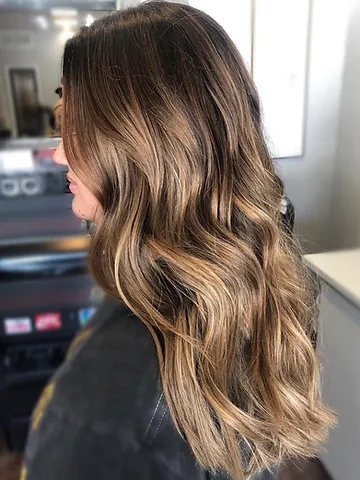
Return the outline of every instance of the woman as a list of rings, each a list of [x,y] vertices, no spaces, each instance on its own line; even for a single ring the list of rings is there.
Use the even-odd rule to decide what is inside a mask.
[[[108,297],[89,326],[75,340],[65,364],[46,389],[34,413],[22,477],[30,480],[53,479],[130,479],[153,480],[246,479],[276,467],[282,460],[295,455],[312,455],[326,437],[332,418],[318,397],[319,367],[311,342],[316,306],[307,272],[280,222],[279,206],[283,194],[262,134],[259,101],[256,89],[233,42],[212,18],[188,6],[172,3],[152,2],[100,19],[67,42],[63,62],[63,141],[56,154],[57,162],[69,166],[74,215],[96,223],[89,254],[91,272]]]
[[[61,129],[62,101],[62,81],[59,86],[55,89],[55,93],[57,94],[58,98],[53,108],[54,119],[54,123],[53,136],[61,136]]]

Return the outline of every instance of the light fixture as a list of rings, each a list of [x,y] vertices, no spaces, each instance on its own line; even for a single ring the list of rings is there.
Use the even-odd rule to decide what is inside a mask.
[[[85,25],[88,27],[93,23],[95,19],[94,18],[91,14],[88,14],[86,17],[85,21]]]
[[[49,10],[52,16],[57,17],[72,17],[77,16],[78,12],[76,9],[55,8]]]
[[[78,21],[75,19],[57,19],[55,20],[54,21],[54,25],[55,25],[66,28],[72,27],[78,25]]]
[[[39,27],[43,30],[45,30],[49,28],[49,24],[48,20],[45,16],[41,15],[34,17],[34,20]]]

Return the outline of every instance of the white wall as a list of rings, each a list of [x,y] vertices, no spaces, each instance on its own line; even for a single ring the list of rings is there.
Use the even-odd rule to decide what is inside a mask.
[[[329,234],[329,226],[332,214],[333,177],[337,158],[337,140],[346,40],[349,18],[355,0],[313,0],[310,34],[308,89],[304,156],[299,158],[292,158],[279,160],[279,167],[285,181],[288,195],[294,204],[296,211],[296,229],[303,239],[304,248],[309,252],[314,252],[326,250],[330,247]]]
[[[351,17],[346,48],[343,89],[341,103],[338,143],[333,189],[334,194],[333,199],[332,212],[333,212],[330,224],[330,234],[332,241],[331,248],[345,248],[360,247],[360,2],[359,2]]]

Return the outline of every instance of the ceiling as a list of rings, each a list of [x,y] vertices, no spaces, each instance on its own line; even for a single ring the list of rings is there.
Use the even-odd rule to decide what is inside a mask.
[[[82,10],[114,10],[121,1],[117,0],[0,0],[0,10],[46,10],[52,8],[74,8]]]
[[[72,23],[72,28],[78,29],[79,26],[87,24],[86,21],[89,17],[94,20],[116,9],[122,9],[138,5],[142,0],[0,0],[0,30],[5,31],[16,31],[37,32],[56,31],[62,28],[61,21],[65,22],[68,18]],[[189,3],[189,0],[166,0],[169,1],[176,1],[180,3]],[[56,17],[53,15],[54,9],[58,12]],[[69,10],[73,14],[69,17]]]
[[[140,3],[143,0],[0,0],[0,10],[46,10],[52,8],[75,8],[79,10],[110,10],[121,9],[134,6]],[[189,0],[166,0],[170,1],[189,4]]]
[[[0,17],[0,30],[5,31],[48,32],[60,30],[63,25],[58,25],[56,21],[58,18],[53,17],[48,10],[37,10],[35,11],[2,11]],[[110,13],[107,11],[101,11],[79,10],[76,17],[72,17],[78,23],[73,27],[76,29],[86,24],[87,15],[91,15],[94,20]],[[46,25],[46,29],[41,27],[42,23],[38,20],[41,19]]]

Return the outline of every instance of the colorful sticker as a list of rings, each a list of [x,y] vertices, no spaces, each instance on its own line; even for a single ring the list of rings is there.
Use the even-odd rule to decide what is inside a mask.
[[[58,312],[50,312],[48,313],[43,313],[35,315],[35,326],[36,330],[41,331],[48,331],[57,330],[62,327],[61,314]]]
[[[93,307],[87,307],[89,308],[84,308],[79,310],[78,314],[79,322],[81,326],[86,326],[91,318],[95,311],[95,308]]]
[[[29,317],[19,317],[15,318],[5,318],[4,321],[4,325],[5,333],[8,335],[14,335],[31,333],[32,331],[32,325],[31,318]]]

